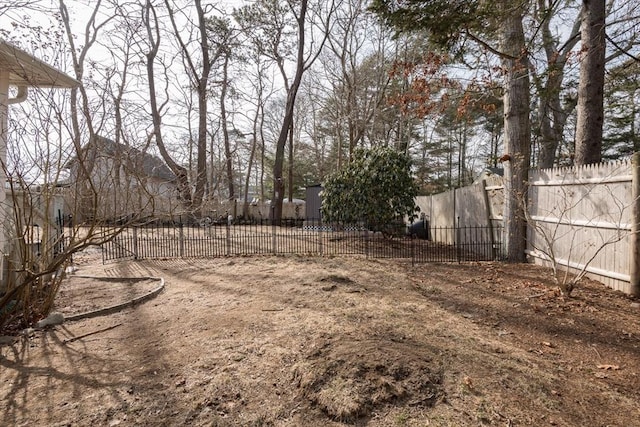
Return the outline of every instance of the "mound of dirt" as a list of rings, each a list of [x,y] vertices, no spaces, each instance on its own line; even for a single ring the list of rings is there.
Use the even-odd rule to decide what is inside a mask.
[[[328,282],[342,284],[350,284],[354,283],[353,280],[347,277],[340,275],[330,274],[330,275],[323,277],[318,280],[321,282]]]
[[[299,363],[294,366],[293,372],[300,399],[312,408],[319,409],[335,421],[352,423],[360,419],[366,419],[383,406],[391,404],[402,404],[417,407],[430,407],[444,397],[442,382],[442,369],[424,354],[417,352],[414,343],[402,343],[389,341],[373,340],[365,342],[338,342],[329,340],[314,346],[315,350],[308,355],[305,361]]]
[[[326,291],[333,291],[339,288],[337,286],[341,286],[344,291],[348,293],[352,293],[363,292],[366,290],[364,287],[358,285],[358,283],[348,277],[342,275],[330,274],[331,275],[323,276],[317,280],[322,284],[321,290]]]

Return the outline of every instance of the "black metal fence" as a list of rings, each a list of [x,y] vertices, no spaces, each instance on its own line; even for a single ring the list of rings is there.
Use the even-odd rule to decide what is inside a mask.
[[[54,223],[44,225],[47,227],[47,234],[41,225],[34,224],[28,228],[29,232],[25,230],[23,236],[24,242],[32,249],[21,255],[27,257],[23,262],[29,263],[41,258],[46,257],[50,259],[65,251],[69,244],[69,236],[65,234],[66,230],[63,220],[60,216]],[[46,240],[42,240],[46,237]]]
[[[360,225],[325,224],[315,221],[308,221],[303,224],[297,221],[287,226],[266,225],[258,223],[252,224],[150,224],[128,227],[111,240],[103,244],[103,262],[124,259],[204,258],[245,255],[275,255],[290,254],[313,255],[363,255],[374,258],[401,258],[410,259],[414,262],[441,262],[490,261],[499,259],[501,252],[501,230],[494,227],[429,227],[428,239],[419,239],[414,236],[391,236],[371,231]]]

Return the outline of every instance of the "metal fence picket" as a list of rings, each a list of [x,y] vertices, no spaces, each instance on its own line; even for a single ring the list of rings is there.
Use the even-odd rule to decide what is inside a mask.
[[[362,255],[372,258],[399,258],[410,259],[412,263],[439,262],[487,261],[496,260],[501,252],[500,242],[494,238],[501,232],[494,227],[429,227],[429,240],[417,239],[413,236],[387,236],[362,226],[339,224],[323,224],[319,221],[313,221],[309,227],[301,226],[299,222],[291,222],[284,226],[261,223],[196,225],[198,224],[164,224],[143,225],[125,228],[121,233],[103,245],[103,262],[121,259],[199,258],[209,258],[239,255],[291,254],[310,255]]]

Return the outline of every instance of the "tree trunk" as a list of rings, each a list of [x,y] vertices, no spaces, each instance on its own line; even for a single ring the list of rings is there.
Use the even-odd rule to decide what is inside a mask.
[[[288,198],[289,202],[293,202],[294,182],[293,170],[294,168],[294,132],[293,121],[292,125],[289,131],[288,155]]]
[[[567,116],[561,105],[560,98],[564,64],[560,65],[552,64],[550,67],[547,83],[544,90],[544,94],[540,99],[540,133],[541,139],[540,150],[538,158],[538,168],[550,168],[554,165],[566,122]]]
[[[575,164],[580,165],[598,163],[602,160],[602,135],[604,115],[603,100],[605,68],[605,0],[584,0],[582,14],[581,37],[582,46],[581,50],[580,75],[578,90],[578,96],[575,150]]]
[[[507,55],[503,59],[503,66],[506,74],[504,89],[504,144],[509,160],[505,161],[505,174],[504,235],[505,255],[508,261],[515,262],[525,262],[526,236],[526,222],[524,211],[526,204],[527,190],[526,185],[530,163],[530,101],[528,63],[522,20],[522,16],[518,10],[515,10],[503,20],[503,52]]]
[[[208,94],[207,90],[211,64],[209,57],[209,45],[206,24],[206,20],[205,13],[200,0],[195,0],[195,4],[198,18],[198,27],[200,34],[200,43],[202,58],[202,71],[199,77],[194,74],[194,79],[197,78],[198,84],[198,138],[196,158],[196,179],[192,202],[194,211],[199,216],[207,180],[206,152],[207,146],[207,108]]]
[[[272,215],[272,221],[279,226],[282,218],[284,191],[283,168],[285,149],[289,132],[293,124],[294,105],[297,94],[305,68],[304,52],[305,48],[305,22],[308,0],[301,0],[300,5],[300,14],[297,18],[298,32],[298,44],[296,70],[294,79],[288,91],[286,103],[285,114],[276,145],[276,153],[273,172],[274,187],[271,207]]]
[[[342,131],[342,126],[339,120],[335,128],[335,132],[337,143],[337,155],[336,168],[339,172],[342,168],[343,159],[342,161],[343,142]],[[346,162],[349,163],[351,159],[351,152]]]
[[[223,78],[220,99],[220,104],[221,124],[223,133],[224,147],[225,151],[226,171],[228,186],[228,197],[232,202],[235,198],[235,194],[232,151],[231,147],[228,129],[226,106],[226,98],[228,83],[228,68],[229,56],[227,53],[224,58],[223,71]]]
[[[563,106],[561,100],[563,79],[568,56],[579,40],[580,16],[576,19],[563,47],[558,51],[558,39],[551,33],[549,14],[554,13],[553,6],[548,6],[544,0],[538,0],[538,6],[541,14],[538,18],[540,22],[543,48],[545,52],[547,63],[546,81],[543,87],[540,77],[536,80],[540,99],[539,103],[540,115],[540,132],[541,140],[537,167],[542,168],[552,168],[556,160],[558,148],[563,138],[564,130],[568,116],[575,107],[575,101]]]
[[[182,204],[186,207],[190,209],[192,206],[191,188],[189,182],[189,178],[187,169],[175,162],[168,152],[163,140],[161,128],[162,116],[157,101],[155,83],[154,63],[158,52],[160,41],[160,34],[158,28],[158,20],[154,6],[148,1],[145,6],[143,17],[143,21],[147,31],[151,48],[146,55],[147,60],[146,65],[149,88],[151,113],[153,124],[153,134],[161,156],[168,166],[176,176],[178,193]]]
[[[248,200],[251,175],[251,169],[252,171],[256,151],[258,134],[258,127],[260,111],[260,105],[262,105],[262,96],[263,88],[261,78],[258,84],[257,103],[256,110],[253,118],[252,131],[252,139],[249,158],[248,161],[247,172],[244,189],[243,218],[246,220],[249,216],[249,198]]]
[[[266,154],[264,140],[265,142],[264,131],[264,117],[265,117],[263,105],[260,105],[260,123],[259,127],[260,141],[260,150],[261,154],[260,171],[260,202],[264,203],[266,199],[265,182],[265,158]]]

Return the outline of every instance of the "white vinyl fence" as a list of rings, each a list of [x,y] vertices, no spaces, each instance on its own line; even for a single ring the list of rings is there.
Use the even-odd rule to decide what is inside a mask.
[[[490,227],[495,226],[497,228],[502,225],[503,193],[502,181],[500,176],[492,175],[471,185],[442,193],[428,196],[420,196],[416,198],[416,202],[421,212],[429,219],[431,227]],[[454,237],[453,231],[451,231],[449,238],[440,242],[452,245]]]
[[[634,201],[633,186],[639,184],[633,180],[633,166],[630,160],[585,166],[560,168],[531,171],[529,182],[529,219],[527,253],[535,263],[548,265],[552,259],[559,265],[580,271],[586,269],[589,276],[615,289],[632,294],[631,268],[633,264],[632,247],[636,233],[632,232],[634,220],[633,209]]]
[[[632,294],[640,294],[640,259],[637,227],[640,215],[638,204],[640,180],[639,167],[640,155],[636,154],[633,159],[585,166],[532,170],[529,174],[527,252],[529,259],[536,264],[549,265],[553,262],[574,272],[585,270],[588,276],[605,284],[611,288]],[[462,224],[487,225],[500,223],[502,219],[503,188],[499,179],[495,176],[464,188],[432,196],[419,197],[416,202],[436,226],[442,223],[450,225],[454,219]]]

